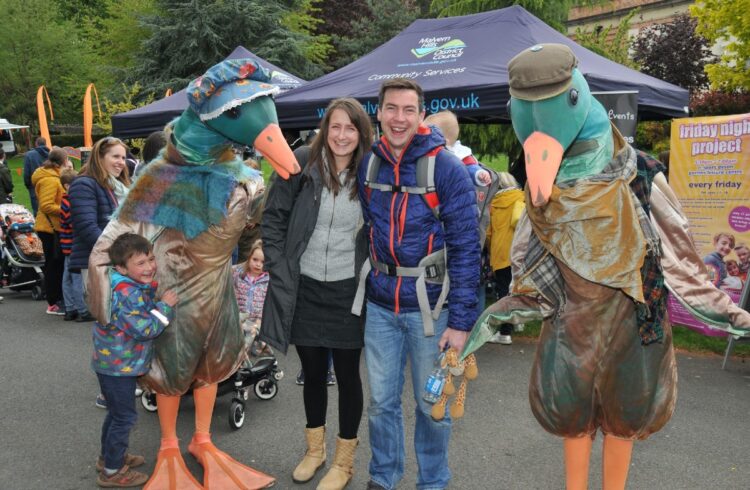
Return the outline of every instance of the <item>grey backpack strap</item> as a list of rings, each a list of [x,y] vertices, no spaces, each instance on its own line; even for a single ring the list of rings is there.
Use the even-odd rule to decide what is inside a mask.
[[[361,316],[363,307],[366,288],[366,281],[372,267],[369,260],[365,260],[359,272],[358,284],[354,300],[351,311],[351,313],[357,316]]]
[[[417,162],[417,171],[416,175],[417,181],[417,187],[424,190],[423,194],[435,193],[436,197],[435,172],[436,155],[427,155],[419,158]],[[431,210],[435,218],[439,220],[440,210],[439,200],[436,199],[437,204],[433,207],[425,196],[426,203]]]

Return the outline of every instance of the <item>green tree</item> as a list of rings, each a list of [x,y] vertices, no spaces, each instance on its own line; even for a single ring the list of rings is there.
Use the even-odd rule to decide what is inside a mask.
[[[371,16],[358,17],[351,25],[351,36],[345,36],[333,35],[334,43],[337,50],[338,57],[335,61],[335,67],[339,68],[356,60],[372,51],[392,38],[415,20],[421,17],[423,13],[423,6],[419,1],[411,0],[367,0]],[[394,15],[395,11],[399,15]]]
[[[83,20],[85,34],[100,59],[101,67],[113,75],[115,79],[120,80],[125,79],[125,73],[134,66],[139,52],[145,39],[149,38],[150,30],[143,24],[147,19],[154,16],[158,13],[156,0],[99,0],[105,2],[107,15],[96,20],[88,19]]]
[[[98,83],[100,78],[96,68],[96,60],[87,43],[81,40],[75,25],[70,21],[62,20],[56,4],[41,0],[3,0],[2,9],[8,20],[4,25],[3,34],[0,38],[0,65],[2,69],[0,80],[0,114],[18,123],[29,124],[36,130],[37,120],[35,99],[37,89],[42,83],[46,86],[54,108],[55,122],[66,123],[79,123],[82,118],[82,99],[87,83]]]
[[[575,33],[575,39],[577,43],[590,50],[596,53],[620,64],[636,69],[638,68],[637,64],[629,56],[630,38],[628,32],[630,28],[630,21],[640,10],[637,8],[632,10],[615,25],[610,25],[603,29],[588,31],[584,31],[578,28]]]
[[[300,5],[299,1],[288,1],[290,8],[278,1],[252,0],[158,0],[157,6],[161,14],[145,19],[144,23],[151,35],[144,41],[129,80],[140,80],[147,91],[160,93],[169,87],[175,88],[184,86],[211,66],[220,61],[240,44],[257,55],[305,79],[311,79],[323,74],[322,68],[306,58],[307,47],[311,40],[309,35],[293,32],[283,24],[287,14]]]
[[[324,33],[319,31],[319,26],[325,22],[318,17],[322,10],[320,6],[321,0],[302,0],[298,8],[288,13],[283,19],[282,24],[293,32],[309,37],[310,40],[304,49],[306,58],[312,62],[322,67],[326,66],[329,57],[334,50],[331,40],[330,34]]]
[[[632,45],[634,61],[640,65],[641,71],[647,74],[685,88],[692,92],[706,88],[708,84],[708,78],[704,68],[706,64],[717,61],[716,56],[712,54],[708,41],[695,33],[696,20],[687,14],[683,14],[666,23],[652,25],[641,30],[636,37]]]
[[[690,7],[690,12],[697,20],[696,32],[703,36],[712,44],[724,44],[724,51],[718,63],[712,63],[706,66],[706,71],[713,87],[728,90],[739,90],[750,91],[750,0],[703,0]]]
[[[466,15],[519,5],[554,28],[561,32],[566,33],[565,23],[571,7],[577,5],[595,3],[595,0],[470,0],[431,0],[431,11],[441,17]]]

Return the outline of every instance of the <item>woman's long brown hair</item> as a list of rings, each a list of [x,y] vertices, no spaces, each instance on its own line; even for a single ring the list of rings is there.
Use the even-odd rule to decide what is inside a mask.
[[[108,180],[110,175],[103,166],[103,158],[110,148],[118,145],[123,147],[127,151],[127,146],[120,139],[113,137],[106,137],[97,141],[94,145],[86,163],[81,169],[78,176],[85,175],[93,178],[98,184],[107,189],[112,190]],[[131,185],[127,164],[117,179],[128,187]]]
[[[357,176],[359,165],[363,157],[369,150],[372,143],[372,123],[359,102],[352,98],[338,98],[330,102],[320,125],[320,129],[311,145],[311,164],[316,166],[323,178],[324,185],[337,196],[342,186],[339,180],[337,171],[334,164],[334,157],[327,143],[330,120],[334,110],[339,109],[345,112],[359,133],[359,141],[350,161],[346,168],[349,170],[345,180],[344,186],[348,186],[353,183],[349,196],[353,201],[357,196]],[[329,165],[326,171],[322,157],[324,151]]]

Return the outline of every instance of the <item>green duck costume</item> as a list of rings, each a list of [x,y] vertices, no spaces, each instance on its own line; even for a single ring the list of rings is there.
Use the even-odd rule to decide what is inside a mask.
[[[278,90],[270,81],[269,73],[252,60],[226,60],[211,68],[187,87],[189,106],[182,115],[167,126],[168,144],[161,157],[146,167],[94,247],[89,262],[88,302],[97,319],[104,324],[108,321],[110,295],[108,247],[116,237],[126,232],[140,233],[153,243],[158,266],[157,277],[160,292],[172,288],[179,296],[174,320],[154,342],[155,350],[150,372],[142,378],[141,384],[156,393],[162,435],[161,446],[154,471],[145,489],[247,489],[264,488],[275,483],[273,478],[239,463],[215,447],[210,441],[210,423],[218,383],[231,375],[244,359],[244,340],[232,283],[231,254],[263,187],[262,176],[234,156],[232,143],[255,146],[283,178],[299,171],[299,167],[278,126],[272,97]],[[192,388],[196,407],[196,430],[188,449],[204,468],[203,487],[191,476],[182,459],[176,434],[176,423],[180,396]]]
[[[525,216],[519,221],[511,252],[513,279],[512,293],[487,309],[478,320],[466,344],[462,358],[479,348],[505,323],[521,324],[531,320],[542,320],[542,329],[531,376],[529,395],[533,415],[547,431],[564,438],[566,481],[568,489],[586,489],[592,439],[599,429],[604,434],[603,457],[603,488],[625,488],[633,440],[644,439],[664,426],[673,414],[676,397],[676,368],[665,301],[668,289],[697,317],[733,333],[750,327],[750,314],[733,304],[727,295],[712,286],[690,238],[687,221],[658,164],[652,164],[624,141],[600,104],[592,96],[571,49],[561,44],[542,44],[526,49],[508,63],[511,100],[508,105],[514,129],[525,150],[527,178]]]

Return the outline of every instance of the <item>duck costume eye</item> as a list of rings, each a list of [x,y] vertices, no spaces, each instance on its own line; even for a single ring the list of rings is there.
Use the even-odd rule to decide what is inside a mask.
[[[242,107],[238,106],[230,109],[224,112],[224,116],[225,115],[230,119],[231,119],[235,120],[239,118],[241,114],[241,108]]]
[[[570,89],[569,96],[570,104],[573,106],[577,105],[579,97],[579,95],[578,90],[574,89]]]

